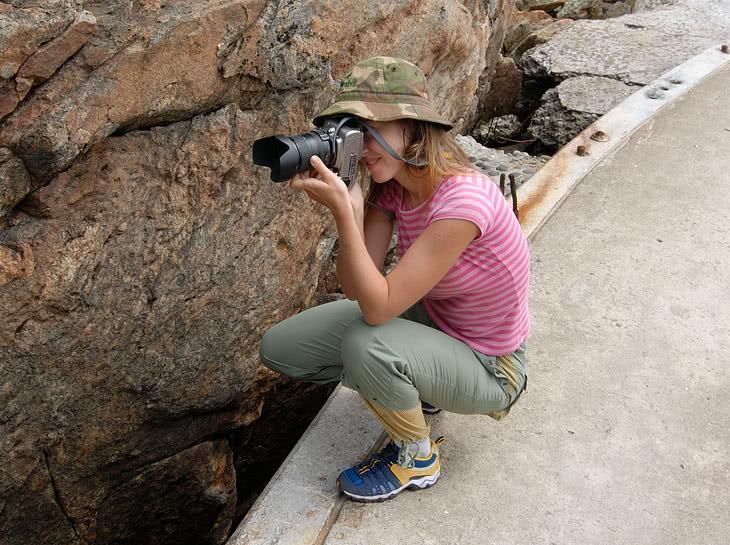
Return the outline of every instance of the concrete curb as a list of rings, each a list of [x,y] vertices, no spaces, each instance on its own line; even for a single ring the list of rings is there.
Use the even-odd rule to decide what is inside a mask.
[[[311,545],[323,543],[345,500],[336,493],[335,480],[340,471],[366,456],[379,445],[384,437],[382,428],[363,403],[357,393],[338,385],[294,448],[274,475],[227,543],[229,545],[263,545],[282,544]]]
[[[344,501],[336,492],[334,484],[337,474],[377,448],[384,438],[382,429],[355,392],[338,386],[293,450],[283,463],[230,539],[227,545],[268,545],[272,544],[317,545],[323,543],[339,513]],[[714,72],[730,61],[730,55],[722,53],[718,44],[671,70],[638,91],[588,127],[557,153],[527,182],[518,189],[517,196],[521,223],[527,237],[531,239],[587,173],[625,142],[629,136],[660,110],[673,102]],[[609,137],[605,142],[590,138],[599,130]],[[576,153],[578,146],[583,146],[589,154],[581,156]]]

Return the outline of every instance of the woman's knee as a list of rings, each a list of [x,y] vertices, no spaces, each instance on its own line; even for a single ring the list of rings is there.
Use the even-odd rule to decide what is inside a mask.
[[[260,360],[266,367],[292,378],[320,383],[327,383],[340,380],[342,370],[340,353],[341,333],[353,313],[351,306],[331,304],[309,309],[284,320],[271,327],[262,337],[259,349]]]
[[[282,323],[277,323],[265,332],[260,342],[259,351],[260,361],[268,368],[286,375],[284,360],[287,358],[284,350]]]
[[[352,322],[347,328],[344,333],[342,344],[343,381],[346,385],[363,393],[377,391],[381,396],[389,389],[395,369],[394,355],[390,354],[387,346],[380,337],[380,329],[385,326],[369,326],[362,318]]]
[[[343,365],[355,367],[359,367],[362,362],[371,358],[366,357],[375,339],[376,327],[368,325],[361,317],[351,322],[344,331],[341,348],[342,354]]]

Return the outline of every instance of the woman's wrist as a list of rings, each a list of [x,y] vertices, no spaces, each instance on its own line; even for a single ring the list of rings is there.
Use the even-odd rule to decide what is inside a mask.
[[[354,219],[357,221],[357,216],[355,211],[352,206],[348,203],[341,204],[332,208],[332,213],[337,224],[338,225],[349,220]]]

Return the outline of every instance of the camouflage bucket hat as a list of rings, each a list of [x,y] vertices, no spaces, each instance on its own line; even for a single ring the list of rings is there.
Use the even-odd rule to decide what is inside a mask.
[[[415,119],[439,124],[448,130],[453,126],[436,111],[429,101],[425,76],[418,66],[398,58],[380,56],[368,59],[357,64],[342,80],[341,87],[332,104],[314,118],[314,123],[319,126],[326,117],[334,115],[351,114],[367,120],[376,121],[389,121],[399,119]]]

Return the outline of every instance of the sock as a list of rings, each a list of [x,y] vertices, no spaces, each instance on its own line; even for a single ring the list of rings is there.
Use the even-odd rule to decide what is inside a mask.
[[[398,458],[398,464],[404,467],[412,467],[416,458],[427,458],[431,453],[431,445],[430,436],[413,442],[399,441],[395,443],[400,447]]]
[[[428,457],[431,453],[431,441],[429,436],[424,438],[417,441],[418,447],[418,453],[417,457],[422,458]]]

